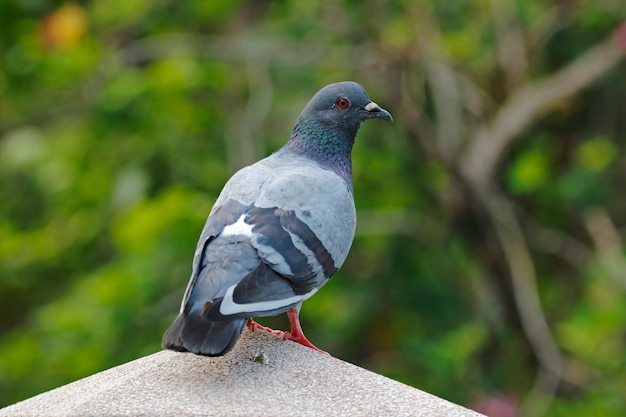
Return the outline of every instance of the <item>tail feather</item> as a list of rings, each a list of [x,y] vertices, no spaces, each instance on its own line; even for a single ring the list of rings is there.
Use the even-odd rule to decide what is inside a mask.
[[[188,351],[196,354],[208,356],[222,356],[232,349],[239,338],[245,326],[247,319],[240,319],[229,321],[208,321],[197,314],[187,315],[184,313],[179,315],[163,336],[162,343],[162,348],[178,351]]]

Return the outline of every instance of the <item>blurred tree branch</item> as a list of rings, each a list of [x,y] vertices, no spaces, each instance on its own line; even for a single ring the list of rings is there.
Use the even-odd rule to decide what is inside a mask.
[[[614,34],[592,48],[571,64],[543,80],[527,82],[510,94],[509,98],[499,109],[490,122],[477,128],[468,145],[468,149],[462,157],[459,169],[477,191],[484,193],[490,185],[493,172],[505,151],[519,138],[519,134],[537,119],[548,108],[557,102],[583,89],[617,66],[626,55],[626,44]]]
[[[589,234],[593,240],[596,251],[596,257],[599,264],[621,289],[626,292],[626,260],[622,253],[623,243],[618,231],[605,209],[597,208],[587,213],[584,219],[584,224]]]
[[[512,284],[515,303],[523,329],[539,362],[540,366],[534,387],[530,392],[524,406],[527,416],[542,415],[548,407],[564,375],[564,362],[557,344],[553,336],[541,305],[534,262],[513,207],[507,198],[492,193],[482,201],[490,216],[507,263]]]
[[[529,245],[537,251],[557,256],[565,261],[581,272],[587,267],[588,261],[593,255],[593,250],[579,240],[559,230],[545,228],[537,222],[525,217],[524,222],[528,235]]]
[[[511,89],[517,86],[525,79],[528,65],[524,38],[515,11],[515,2],[511,0],[491,0],[490,3],[494,21],[496,45],[499,63],[504,75],[507,87]]]
[[[229,162],[229,171],[233,172],[254,162],[262,156],[261,147],[262,142],[258,132],[262,132],[271,108],[273,97],[273,84],[270,72],[269,63],[263,60],[263,50],[248,50],[248,59],[245,66],[248,86],[248,99],[246,107],[242,112],[234,111],[229,121],[229,127],[225,141]]]
[[[302,67],[316,64],[321,61],[330,62],[343,62],[348,61],[353,65],[362,69],[379,66],[382,61],[373,44],[364,43],[359,45],[329,45],[320,43],[302,42],[290,42],[283,39],[255,38],[243,36],[213,36],[184,33],[168,33],[139,39],[120,49],[119,54],[123,61],[131,65],[137,65],[157,59],[168,57],[184,57],[189,56],[220,60],[226,62],[247,62],[251,60],[258,60],[280,65]],[[253,53],[261,51],[264,53]]]

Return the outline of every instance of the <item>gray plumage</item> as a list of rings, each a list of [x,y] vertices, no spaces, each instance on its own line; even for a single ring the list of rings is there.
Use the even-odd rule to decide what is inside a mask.
[[[329,280],[345,261],[354,236],[356,222],[351,173],[351,150],[361,122],[370,118],[392,119],[390,114],[371,101],[362,87],[353,81],[327,85],[309,101],[298,119],[289,142],[274,154],[237,172],[226,184],[215,203],[202,232],[194,257],[191,278],[182,302],[180,313],[163,337],[163,348],[211,356],[222,356],[234,346],[249,318],[277,314],[299,306]]]

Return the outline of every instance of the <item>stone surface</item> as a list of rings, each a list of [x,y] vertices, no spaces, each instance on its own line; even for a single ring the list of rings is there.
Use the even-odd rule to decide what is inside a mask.
[[[91,376],[15,404],[0,410],[0,416],[83,416],[87,415],[202,416],[393,416],[481,416],[479,414],[406,385],[296,344],[262,332],[253,333],[246,330],[234,350],[223,357],[211,358],[169,351],[162,351]]]

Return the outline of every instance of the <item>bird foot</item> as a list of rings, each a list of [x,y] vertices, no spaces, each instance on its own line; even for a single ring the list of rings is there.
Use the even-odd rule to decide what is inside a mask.
[[[324,354],[329,356],[329,353],[322,350],[313,345],[305,336],[303,333],[292,332],[291,333],[283,332],[284,333],[282,337],[286,340],[290,340],[312,349],[316,351]]]
[[[287,315],[290,323],[291,328],[291,332],[287,333],[285,332],[282,339],[291,340],[304,346],[324,354],[329,355],[328,353],[320,349],[315,346],[307,339],[302,330],[299,320],[299,311],[296,307],[292,307],[287,311]]]
[[[262,325],[256,322],[251,318],[249,318],[247,324],[246,323],[247,328],[253,332],[260,330],[272,334],[281,338],[285,338],[285,332],[280,330],[275,330],[268,327]]]
[[[303,333],[299,325],[295,325],[291,332],[286,332],[279,330],[275,330],[268,327],[262,325],[256,322],[251,318],[249,318],[246,326],[250,331],[254,332],[259,331],[263,331],[271,334],[281,338],[285,340],[289,340],[300,344],[304,346],[312,349],[316,351],[324,354],[329,355],[328,353],[318,348],[311,343],[306,337]]]

